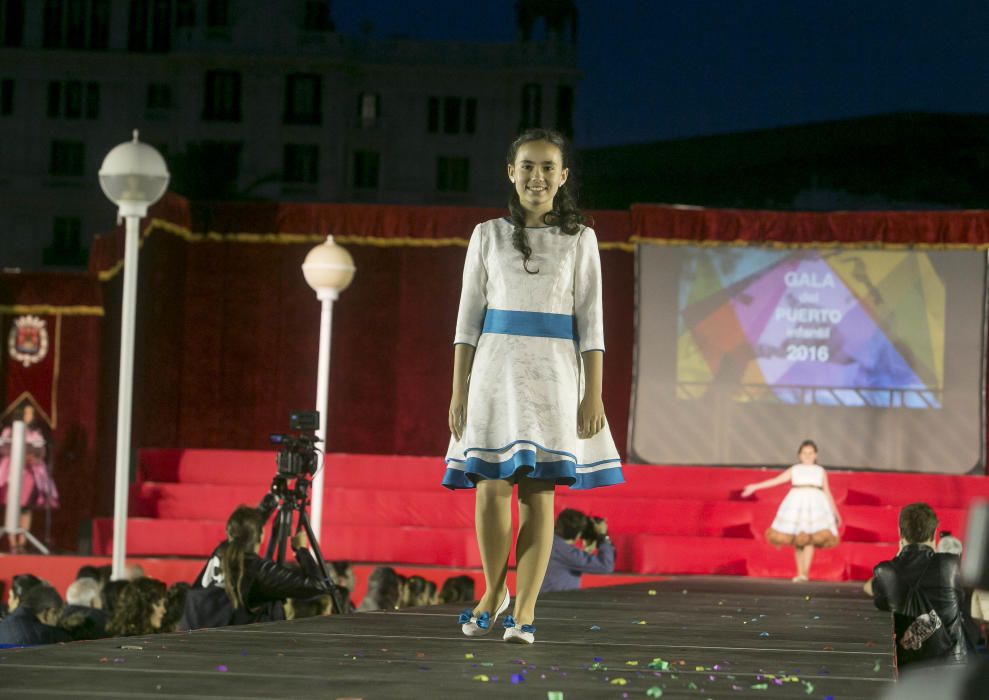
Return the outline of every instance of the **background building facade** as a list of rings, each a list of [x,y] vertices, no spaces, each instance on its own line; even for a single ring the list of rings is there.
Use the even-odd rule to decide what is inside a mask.
[[[502,167],[506,145],[520,128],[539,125],[572,131],[577,74],[574,44],[551,32],[546,40],[495,44],[436,42],[340,35],[334,29],[328,1],[296,0],[275,3],[257,0],[0,0],[0,259],[5,267],[84,267],[91,236],[113,226],[114,207],[100,193],[96,175],[105,154],[138,127],[142,139],[163,151],[172,173],[172,189],[193,199],[258,199],[498,206],[508,195]]]

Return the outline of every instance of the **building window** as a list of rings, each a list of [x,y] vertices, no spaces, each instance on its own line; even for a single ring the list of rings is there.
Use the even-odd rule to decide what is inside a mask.
[[[521,129],[536,128],[541,126],[542,98],[542,90],[539,84],[530,83],[523,86],[522,93],[522,114]]]
[[[14,79],[4,79],[0,81],[0,115],[11,115],[14,111]]]
[[[24,0],[0,0],[0,46],[13,47],[20,47],[23,43],[24,17]]]
[[[109,25],[110,17],[109,0],[90,0],[89,35],[89,48],[95,50],[104,50],[108,48],[109,42]]]
[[[162,111],[171,109],[173,105],[172,100],[172,91],[170,85],[163,83],[152,83],[148,85],[146,104],[147,109],[153,111]]]
[[[467,192],[469,188],[469,159],[462,157],[441,157],[437,161],[437,170],[436,187],[439,192]]]
[[[573,116],[574,94],[573,87],[568,85],[559,85],[557,93],[557,129],[568,137],[572,137],[573,133]]]
[[[464,128],[465,133],[472,134],[476,132],[477,114],[477,102],[476,98],[467,98],[465,101]]]
[[[358,95],[357,110],[358,121],[362,128],[367,128],[375,125],[380,117],[380,95],[373,93],[361,93]]]
[[[69,119],[79,119],[84,118],[94,120],[99,118],[100,89],[99,84],[94,82],[84,83],[80,81],[66,81],[64,82],[50,82],[48,86],[47,103],[47,117],[52,118],[63,117]]]
[[[477,116],[477,98],[447,97],[443,98],[435,97],[428,98],[427,129],[428,133],[435,133],[442,132],[448,134],[475,133]]]
[[[204,114],[203,119],[209,121],[241,121],[241,77],[238,72],[224,71],[208,71],[206,75]]]
[[[44,265],[61,266],[77,266],[86,264],[87,250],[82,246],[81,235],[81,220],[77,217],[58,216],[54,218],[51,245],[45,247],[43,251],[43,261]]]
[[[137,52],[151,51],[156,52],[168,52],[171,48],[172,10],[171,0],[130,0],[129,50]]]
[[[461,129],[461,99],[453,97],[446,97],[443,103],[443,132],[449,134],[459,133]]]
[[[63,177],[78,177],[84,174],[84,159],[85,147],[83,142],[69,141],[52,141],[50,155],[50,166],[49,171],[51,175]]]
[[[196,26],[196,4],[195,0],[177,0],[176,8],[175,23],[176,28],[187,28]]]
[[[439,98],[435,97],[429,97],[428,103],[427,129],[429,133],[437,133],[439,130],[440,116],[439,103]]]
[[[62,34],[63,12],[63,0],[45,0],[43,12],[43,48],[61,48],[63,39]]]
[[[287,183],[316,183],[318,179],[318,146],[309,144],[285,144],[283,152],[283,181]]]
[[[92,49],[97,50],[107,49],[109,34],[109,0],[45,0],[43,11],[43,24],[42,45],[46,48]]]
[[[284,123],[289,124],[308,124],[317,125],[322,123],[321,104],[321,79],[319,75],[303,74],[289,75],[286,81]]]
[[[379,182],[380,156],[379,152],[364,150],[356,150],[354,154],[353,183],[354,188],[363,189],[374,189],[378,188]]]
[[[229,28],[230,23],[229,0],[208,0],[207,7],[207,27],[211,29],[224,29]]]
[[[86,119],[91,120],[95,120],[99,118],[100,93],[99,84],[94,82],[88,82],[86,86],[85,109]]]
[[[329,0],[306,0],[303,29],[308,32],[323,32],[332,31],[334,27],[329,12]]]

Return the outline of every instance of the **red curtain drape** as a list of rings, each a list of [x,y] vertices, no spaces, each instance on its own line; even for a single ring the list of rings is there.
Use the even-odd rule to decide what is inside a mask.
[[[14,316],[25,314],[42,314],[59,319],[60,333],[58,370],[50,400],[57,411],[57,420],[51,431],[50,463],[55,481],[62,495],[60,508],[52,513],[53,543],[57,549],[75,550],[80,525],[96,514],[94,508],[101,490],[97,450],[101,419],[100,410],[101,336],[104,312],[101,286],[94,276],[86,274],[60,273],[38,273],[24,274],[0,273],[0,314]],[[44,534],[43,513],[39,510],[32,530],[39,536]],[[4,337],[4,364],[10,361]]]

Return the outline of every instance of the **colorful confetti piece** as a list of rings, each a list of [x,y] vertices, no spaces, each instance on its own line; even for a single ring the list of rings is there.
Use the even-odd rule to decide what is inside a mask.
[[[564,700],[564,693],[561,691],[547,691],[547,700]]]
[[[653,686],[648,689],[646,693],[648,697],[655,698],[661,698],[663,695],[663,690],[657,686]]]
[[[223,673],[227,672],[228,670],[227,666],[223,665],[219,665],[216,667],[216,671]]]
[[[628,681],[624,678],[618,677],[611,680],[610,683],[613,685],[617,685],[622,686],[627,685]]]
[[[474,682],[475,681],[484,682],[489,682],[490,680],[489,676],[488,676],[484,674],[478,674],[473,677]]]
[[[655,589],[651,589],[648,591],[648,595],[651,596],[655,596],[657,595],[657,591]]]
[[[475,657],[473,653],[465,653],[465,659],[474,659]]]
[[[511,679],[512,684],[516,684],[517,685],[522,683],[525,681],[525,677],[521,674],[512,674]]]

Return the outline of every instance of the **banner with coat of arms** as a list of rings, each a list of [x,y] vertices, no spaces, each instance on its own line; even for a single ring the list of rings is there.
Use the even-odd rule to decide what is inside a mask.
[[[4,415],[10,414],[25,398],[34,404],[39,416],[54,428],[57,422],[57,393],[60,347],[60,315],[12,314],[2,316]]]

